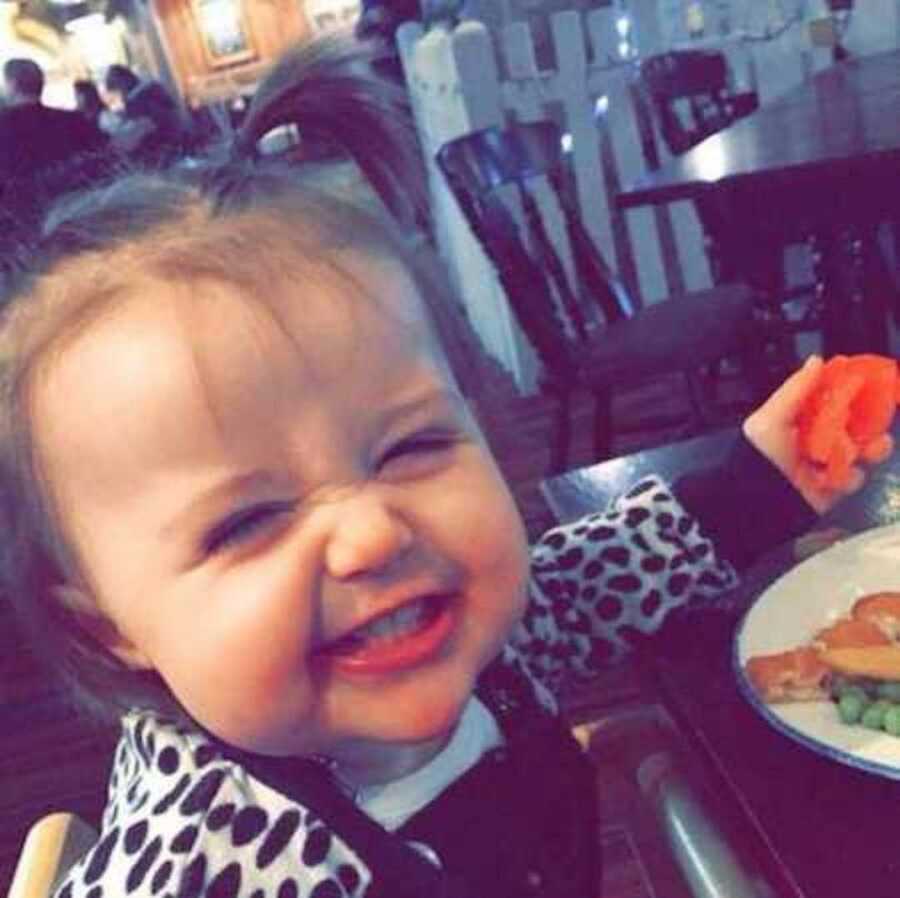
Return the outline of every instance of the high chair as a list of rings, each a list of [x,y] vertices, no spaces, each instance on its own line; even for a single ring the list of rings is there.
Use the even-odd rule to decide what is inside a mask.
[[[64,812],[57,812],[46,815],[33,824],[24,841],[15,869],[7,898],[49,898],[70,868],[95,842],[98,834],[92,827],[75,814]]]

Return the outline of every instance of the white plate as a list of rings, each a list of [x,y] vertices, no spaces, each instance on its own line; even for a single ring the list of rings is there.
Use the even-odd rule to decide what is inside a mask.
[[[882,591],[900,591],[900,523],[872,530],[842,542],[799,564],[773,584],[761,595],[743,619],[735,638],[734,662],[741,691],[754,708],[776,729],[814,751],[842,763],[895,779],[900,779],[900,738],[840,722],[835,705],[830,702],[810,702],[769,705],[759,699],[744,672],[744,663],[752,656],[789,650],[808,643],[816,632],[847,613],[854,601],[865,594]]]

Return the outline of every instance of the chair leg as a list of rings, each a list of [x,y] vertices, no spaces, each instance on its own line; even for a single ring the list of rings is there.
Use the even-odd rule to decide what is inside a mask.
[[[703,374],[693,371],[685,371],[684,376],[694,424],[697,429],[701,429],[705,425],[709,423],[709,414],[706,404],[706,391],[699,380]]]
[[[572,411],[572,392],[563,388],[556,394],[558,400],[556,410],[556,425],[554,429],[554,440],[551,459],[551,474],[559,473],[564,471],[568,459],[571,443],[572,423],[571,419]]]
[[[600,461],[612,457],[612,439],[613,435],[612,420],[612,397],[610,391],[594,391],[593,441],[594,461]]]

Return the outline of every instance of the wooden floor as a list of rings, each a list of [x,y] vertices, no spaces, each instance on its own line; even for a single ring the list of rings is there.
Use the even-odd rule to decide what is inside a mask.
[[[21,641],[15,626],[0,604],[0,854],[0,896],[5,894],[27,827],[39,817],[53,810],[71,810],[96,825],[102,806],[110,755],[115,733],[92,728],[65,707]],[[532,537],[554,523],[538,491],[540,480],[550,472],[550,446],[554,423],[553,405],[543,398],[518,398],[505,375],[489,366],[496,373],[487,379],[478,403],[489,439],[521,509]],[[653,426],[646,421],[663,413],[673,418],[688,410],[677,377],[668,382],[649,386],[616,402],[616,417],[622,430],[616,444],[617,454],[689,435],[683,426]],[[612,819],[602,837],[608,846],[607,887],[603,898],[641,898],[652,895],[628,832]],[[586,400],[576,407],[573,445],[569,465],[576,466],[592,462],[590,426],[592,404]],[[739,383],[733,395],[742,394]]]

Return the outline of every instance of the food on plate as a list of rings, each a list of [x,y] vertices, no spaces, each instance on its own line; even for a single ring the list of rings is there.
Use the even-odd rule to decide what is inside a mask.
[[[826,649],[820,653],[821,662],[829,668],[847,676],[871,678],[881,681],[900,680],[900,644],[894,644],[848,648]]]
[[[838,713],[842,722],[849,725],[860,725],[868,729],[884,731],[894,736],[900,736],[900,681],[881,681],[874,679],[845,678],[835,674],[832,679],[832,697],[837,706]]]
[[[850,481],[852,468],[857,461],[875,462],[883,459],[890,450],[891,442],[888,434],[900,397],[900,371],[896,360],[871,353],[851,356],[834,356],[823,365],[817,385],[805,402],[798,415],[798,437],[800,450],[804,456],[825,468],[826,483],[835,488],[846,487]]]
[[[818,632],[814,637],[813,644],[816,648],[831,649],[859,648],[868,646],[887,645],[891,644],[891,638],[873,621],[864,619],[842,618],[832,625]]]
[[[812,647],[803,647],[780,653],[749,658],[745,668],[748,678],[766,702],[803,701],[829,698],[829,682],[830,670],[821,660],[819,651]]]
[[[766,703],[826,700],[835,702],[840,719],[846,724],[862,726],[900,737],[900,592],[885,591],[866,595],[855,601],[848,614],[815,633],[808,645],[782,652],[751,657],[745,664],[746,676]]]
[[[873,623],[892,640],[900,640],[900,592],[880,592],[862,597],[855,602],[851,610],[851,615],[855,620]]]

